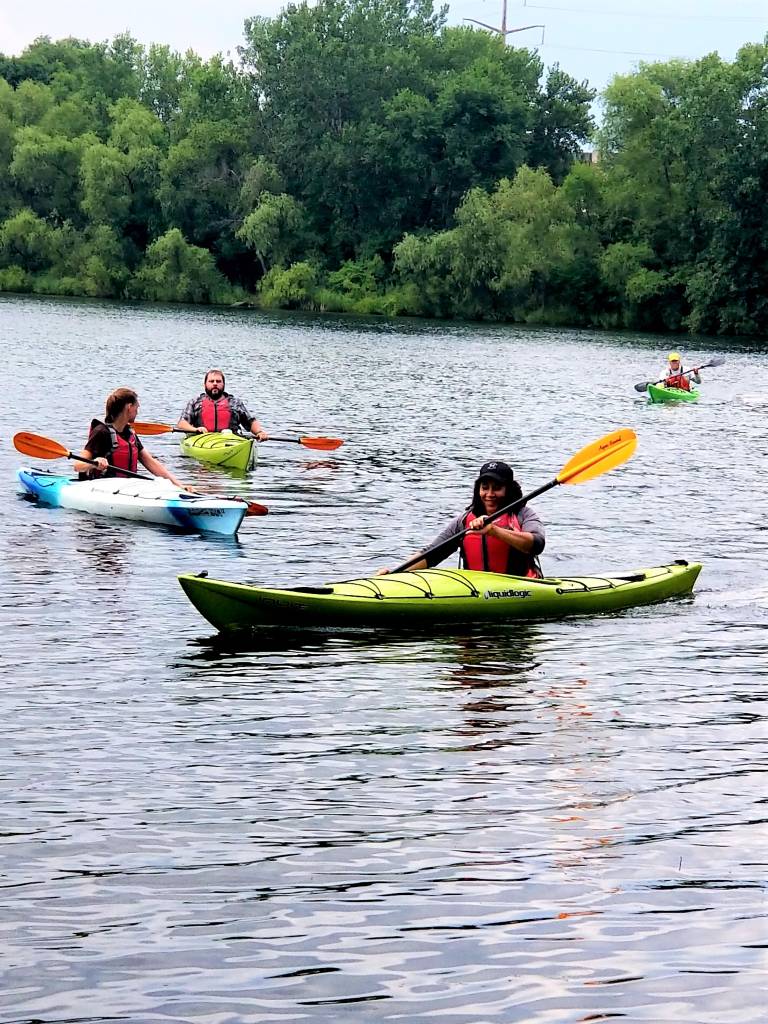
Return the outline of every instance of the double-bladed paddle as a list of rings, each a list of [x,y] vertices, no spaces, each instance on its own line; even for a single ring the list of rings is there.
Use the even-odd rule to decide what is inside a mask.
[[[715,357],[712,361],[690,369],[677,376],[688,376],[689,374],[696,373],[701,369],[723,365],[725,362],[725,357]],[[639,392],[645,392],[649,385],[663,384],[667,377],[654,381],[645,381],[634,384],[635,390]]]
[[[66,458],[96,466],[99,464],[94,460],[84,458],[80,455],[73,452],[54,440],[28,432],[19,432],[14,435],[13,442],[16,449],[23,454],[33,458],[44,459]],[[268,508],[264,505],[241,498],[224,495],[209,495],[213,497],[220,497],[232,500],[241,500],[247,502],[246,516],[259,516],[268,514]],[[121,469],[119,472],[123,475],[134,478],[146,480],[157,479],[153,477]]]
[[[343,439],[324,437],[300,437],[294,438],[269,435],[268,441],[296,443],[315,450],[329,451],[337,449],[344,443]],[[132,426],[135,432],[141,435],[157,435],[172,432],[187,434],[193,434],[198,432],[187,430],[167,424],[150,422],[134,422]]]
[[[484,518],[486,525],[505,514],[515,513],[534,498],[560,484],[576,484],[588,481],[626,462],[633,454],[637,445],[636,432],[626,427],[613,432],[586,446],[573,456],[560,471],[554,479]],[[456,548],[456,541],[472,531],[464,529],[447,540],[416,555],[396,568],[392,572],[403,572],[429,555],[438,554],[437,562]]]

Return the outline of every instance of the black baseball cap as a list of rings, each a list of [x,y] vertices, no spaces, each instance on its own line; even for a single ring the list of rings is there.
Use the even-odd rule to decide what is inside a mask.
[[[487,479],[492,479],[505,484],[514,480],[514,473],[511,467],[507,463],[498,460],[495,460],[484,463],[481,467],[478,476],[478,480]]]

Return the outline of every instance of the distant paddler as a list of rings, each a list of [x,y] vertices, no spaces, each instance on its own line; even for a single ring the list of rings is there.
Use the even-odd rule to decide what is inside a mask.
[[[701,384],[701,379],[697,367],[684,372],[680,353],[676,351],[671,351],[668,356],[668,362],[666,374],[664,381],[664,386],[668,388],[675,388],[687,391],[691,390],[691,381],[697,384]]]

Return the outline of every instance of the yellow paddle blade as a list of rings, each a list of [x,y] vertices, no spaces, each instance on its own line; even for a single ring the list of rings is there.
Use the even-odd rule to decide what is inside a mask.
[[[567,483],[574,484],[586,482],[622,464],[631,457],[637,447],[637,437],[634,431],[628,428],[623,428],[613,432],[586,446],[570,459],[557,475],[557,482],[563,484]]]
[[[132,427],[135,433],[141,435],[158,435],[174,431],[173,426],[167,424],[148,422],[137,422],[132,423]]]
[[[33,458],[48,459],[54,459],[71,456],[69,450],[57,442],[48,438],[28,432],[19,432],[12,437],[15,448],[20,452]]]

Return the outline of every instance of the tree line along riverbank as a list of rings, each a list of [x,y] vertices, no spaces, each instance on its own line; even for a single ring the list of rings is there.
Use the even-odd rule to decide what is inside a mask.
[[[732,63],[711,55],[698,60],[646,64],[613,80],[602,97],[604,120],[598,132],[591,113],[595,92],[556,65],[546,72],[538,55],[475,29],[449,26],[428,0],[323,0],[315,6],[290,6],[274,18],[247,18],[237,62],[139,44],[127,34],[105,43],[40,38],[17,57],[0,55],[0,291],[474,319],[756,335],[768,332],[767,258],[768,236],[768,44],[745,45]],[[584,147],[592,146],[600,159],[583,162]]]

